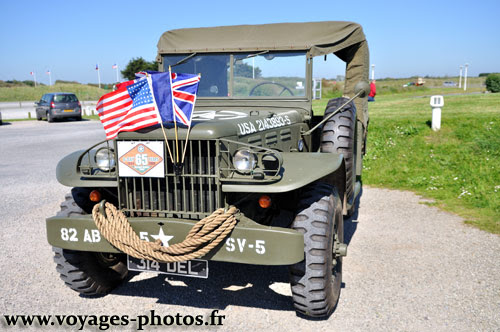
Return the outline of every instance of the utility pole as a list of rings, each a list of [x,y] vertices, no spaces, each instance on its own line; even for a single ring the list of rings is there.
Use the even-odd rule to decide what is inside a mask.
[[[372,71],[371,80],[373,81],[375,78],[374,72],[375,64],[372,64],[371,67],[372,67]]]
[[[252,60],[252,79],[255,79],[255,57],[253,57]]]

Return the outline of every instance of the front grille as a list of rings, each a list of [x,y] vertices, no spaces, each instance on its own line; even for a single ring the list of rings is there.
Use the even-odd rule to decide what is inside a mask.
[[[223,205],[222,201],[220,185],[218,178],[217,141],[189,141],[181,175],[177,176],[165,146],[164,152],[166,169],[165,178],[129,177],[120,177],[119,195],[121,208],[132,216],[151,216],[199,219],[209,215],[215,210]],[[175,153],[175,146],[173,140],[169,140],[172,153]],[[185,142],[179,142],[180,151],[183,151]]]

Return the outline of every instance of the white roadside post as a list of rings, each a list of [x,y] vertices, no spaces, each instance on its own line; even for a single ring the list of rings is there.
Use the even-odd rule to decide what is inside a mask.
[[[437,131],[440,129],[441,125],[441,109],[444,105],[444,100],[443,96],[439,95],[435,95],[430,98],[430,105],[432,108],[432,124],[431,126],[432,130]]]

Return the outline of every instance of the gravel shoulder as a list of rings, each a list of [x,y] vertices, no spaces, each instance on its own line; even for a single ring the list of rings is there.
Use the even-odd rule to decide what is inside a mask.
[[[349,241],[348,254],[344,260],[343,287],[337,309],[328,320],[313,321],[297,317],[293,311],[286,267],[266,267],[236,264],[211,263],[209,280],[175,278],[152,274],[137,274],[110,295],[102,298],[84,298],[67,288],[56,273],[51,249],[46,240],[45,217],[54,216],[68,189],[55,181],[55,167],[60,158],[77,149],[85,148],[105,138],[100,123],[94,121],[49,123],[31,121],[14,123],[0,128],[0,245],[1,251],[0,315],[10,314],[148,315],[151,309],[160,315],[208,315],[214,308],[225,316],[224,325],[217,328],[222,331],[248,330],[289,331],[500,331],[500,237],[466,226],[461,218],[421,203],[422,199],[413,193],[365,187],[360,200],[358,213],[346,222],[346,237]],[[16,330],[5,326],[1,315],[0,326],[6,330]],[[127,329],[134,330],[136,326],[130,325]]]

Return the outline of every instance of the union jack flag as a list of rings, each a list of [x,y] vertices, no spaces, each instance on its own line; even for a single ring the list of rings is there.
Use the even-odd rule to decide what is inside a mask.
[[[183,74],[171,73],[170,77],[171,79],[172,102],[173,112],[173,121],[185,125],[189,127],[191,124],[192,115],[196,99],[196,96],[200,79],[198,75],[188,74]]]

